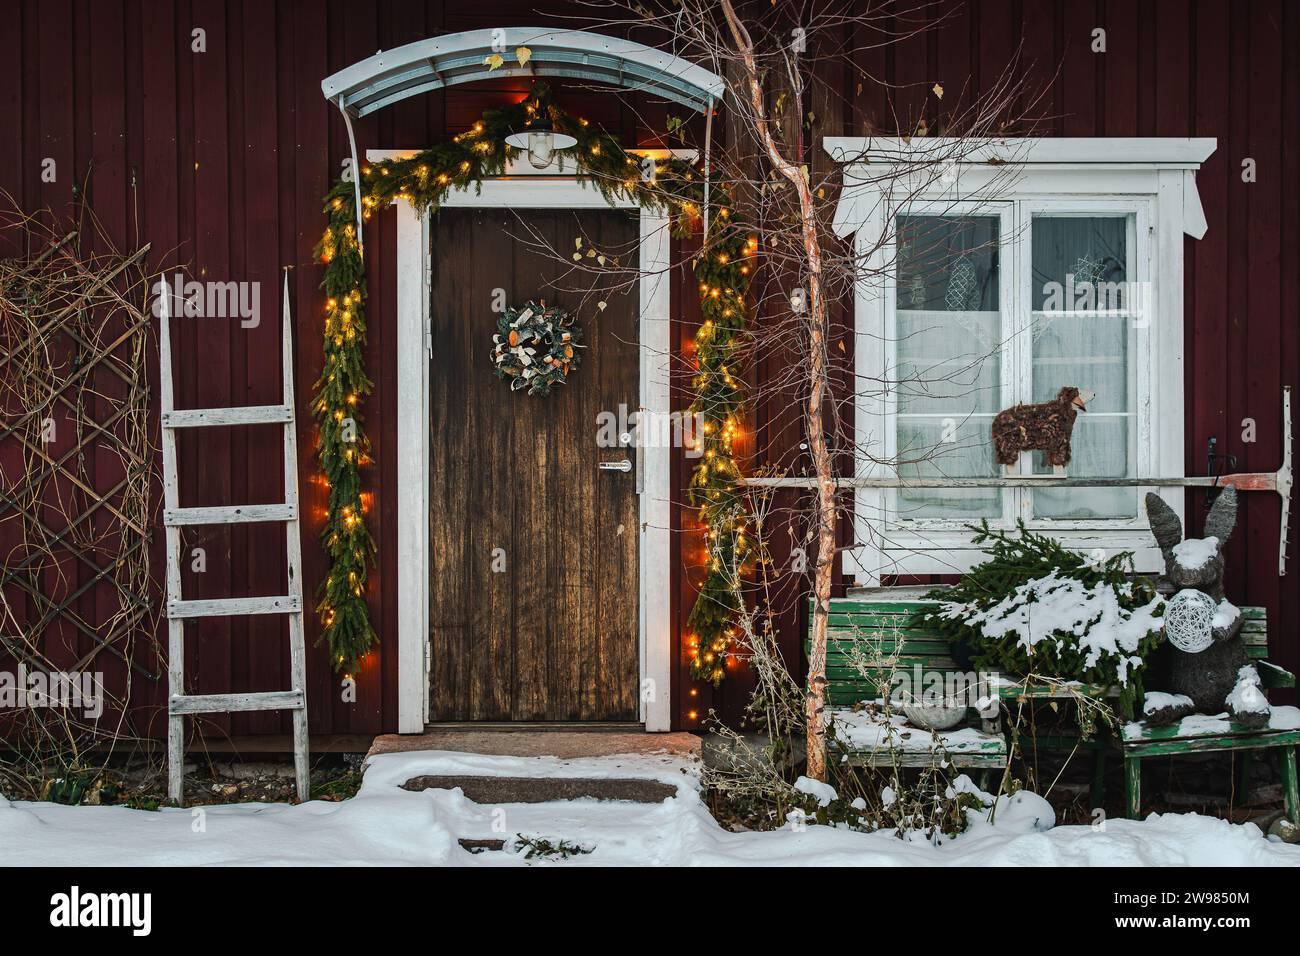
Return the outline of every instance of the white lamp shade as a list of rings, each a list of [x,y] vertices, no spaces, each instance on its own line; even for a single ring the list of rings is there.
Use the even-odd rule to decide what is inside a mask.
[[[549,124],[539,124],[530,128],[515,132],[508,136],[505,141],[507,145],[526,151],[531,165],[540,170],[549,166],[554,153],[576,145],[576,139],[570,135],[554,131]]]

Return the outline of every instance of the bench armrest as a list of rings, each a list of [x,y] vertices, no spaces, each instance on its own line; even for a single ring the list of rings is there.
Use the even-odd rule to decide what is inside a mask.
[[[1267,689],[1278,688],[1294,688],[1296,684],[1296,678],[1294,674],[1279,666],[1266,661],[1257,661],[1256,667],[1260,675],[1262,686]]]

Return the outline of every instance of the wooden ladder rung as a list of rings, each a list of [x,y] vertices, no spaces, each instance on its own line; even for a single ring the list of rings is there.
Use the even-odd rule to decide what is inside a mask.
[[[305,705],[304,693],[300,690],[185,696],[173,695],[169,701],[169,713],[174,715],[183,714],[193,714],[302,709]]]
[[[293,411],[288,405],[265,405],[222,408],[174,410],[162,412],[161,421],[163,428],[180,428],[277,423],[290,423],[293,419]]]
[[[296,596],[268,596],[262,597],[211,599],[168,601],[167,614],[170,619],[232,616],[266,614],[286,614],[300,613],[302,609],[301,597]]]
[[[229,524],[296,520],[298,516],[297,504],[255,504],[253,505],[201,507],[164,509],[164,526],[174,526]]]

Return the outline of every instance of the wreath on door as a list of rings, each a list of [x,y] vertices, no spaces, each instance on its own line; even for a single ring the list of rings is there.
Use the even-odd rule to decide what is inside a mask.
[[[531,395],[548,395],[553,387],[565,383],[570,373],[579,367],[582,332],[566,309],[531,300],[520,307],[508,307],[498,320],[493,340],[492,360],[497,377],[509,380],[512,392],[522,390]]]

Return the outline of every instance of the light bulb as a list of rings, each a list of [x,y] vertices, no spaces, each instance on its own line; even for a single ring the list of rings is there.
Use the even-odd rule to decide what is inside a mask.
[[[535,129],[528,132],[528,159],[534,169],[541,170],[546,168],[550,165],[554,151],[554,134],[549,130],[539,130]]]

